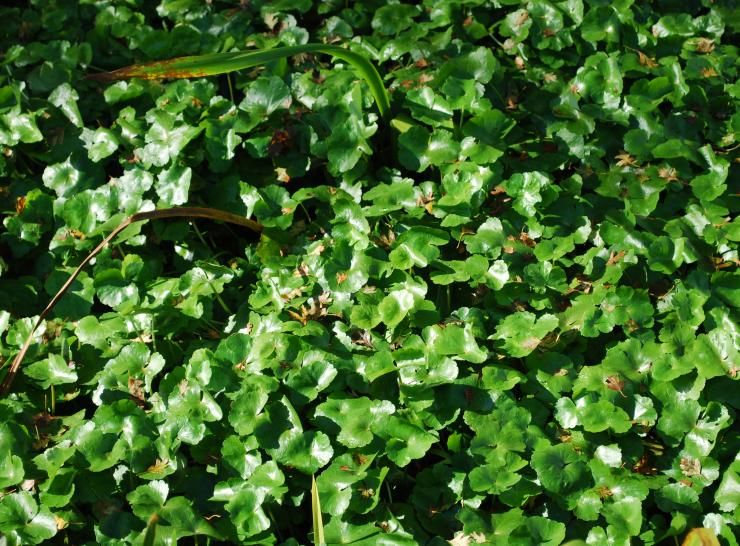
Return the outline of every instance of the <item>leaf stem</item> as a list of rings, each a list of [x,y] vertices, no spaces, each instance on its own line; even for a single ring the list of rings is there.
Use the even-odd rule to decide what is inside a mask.
[[[152,346],[155,352],[157,352],[156,331],[156,329],[154,325],[155,316],[153,313],[151,316],[151,326]]]
[[[313,222],[313,221],[307,209],[304,205],[302,201],[299,205],[304,212],[306,216],[309,223]]]
[[[231,80],[230,75],[228,72],[226,75],[227,81],[230,97],[232,103],[235,103],[234,96],[234,94]]]
[[[279,540],[282,542],[284,541],[282,534],[280,531],[279,527],[277,524],[271,509],[267,506],[265,507],[269,518],[271,521],[274,527]]]
[[[229,307],[225,303],[216,289],[210,281],[207,281],[214,293],[216,299],[222,308],[229,316],[234,314]],[[205,240],[202,234],[199,229],[195,223],[191,223],[198,238],[201,242],[206,248],[213,258],[213,252],[210,246]]]

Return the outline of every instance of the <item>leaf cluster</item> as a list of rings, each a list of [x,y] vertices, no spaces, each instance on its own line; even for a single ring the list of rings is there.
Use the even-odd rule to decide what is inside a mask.
[[[265,226],[260,236],[209,221],[176,219],[129,226],[82,272],[37,330],[11,394],[0,401],[0,544],[305,544],[319,540],[311,528],[321,520],[326,544],[555,545],[574,540],[619,546],[673,544],[694,528],[709,528],[724,545],[737,545],[740,462],[737,437],[740,283],[739,262],[737,8],[734,1],[464,0],[409,2],[128,0],[123,2],[35,0],[21,7],[0,6],[0,208],[0,360],[4,374],[48,302],[90,251],[126,216],[176,206],[219,208]],[[310,44],[348,52],[334,60],[310,52],[210,78],[97,82],[88,75],[167,58]],[[390,97],[390,111],[347,60],[359,55],[378,67]],[[321,519],[311,513],[312,499],[320,499]]]

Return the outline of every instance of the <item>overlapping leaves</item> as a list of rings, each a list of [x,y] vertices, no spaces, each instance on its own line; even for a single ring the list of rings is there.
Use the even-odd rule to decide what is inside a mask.
[[[725,544],[736,544],[738,472],[736,429],[738,358],[737,100],[737,10],[732,2],[469,1],[408,3],[254,2],[240,5],[166,0],[156,4],[47,1],[0,9],[4,73],[0,80],[0,200],[4,212],[0,264],[0,355],[4,368],[26,339],[39,312],[79,262],[120,220],[133,213],[178,205],[211,206],[256,219],[266,227],[259,240],[215,224],[180,220],[128,227],[75,282],[37,332],[13,393],[0,402],[0,529],[7,544],[36,544],[49,540],[85,544],[139,544],[155,514],[157,542],[291,544],[310,542],[312,474],[324,516],[325,540],[333,544],[558,544],[572,540],[615,545],[673,543],[694,527],[707,527]],[[375,115],[372,89],[348,66],[305,54],[215,78],[93,83],[86,74],[169,57],[300,46],[318,42],[378,64],[391,97],[392,123]]]

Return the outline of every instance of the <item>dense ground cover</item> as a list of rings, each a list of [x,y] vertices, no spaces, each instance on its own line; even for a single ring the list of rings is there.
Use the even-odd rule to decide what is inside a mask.
[[[214,207],[260,221],[265,233],[205,220],[161,220],[130,226],[82,273],[42,326],[8,395],[0,400],[0,544],[143,544],[146,522],[157,513],[156,542],[165,544],[311,544],[311,478],[316,477],[327,543],[553,545],[579,538],[593,545],[678,544],[693,527],[707,527],[734,546],[740,491],[737,426],[739,353],[738,160],[737,5],[732,1],[430,0],[420,3],[367,2],[144,0],[110,1],[34,0],[0,8],[0,206],[4,213],[0,244],[0,359],[4,375],[41,310],[84,257],[125,217],[139,211],[182,205]],[[174,81],[129,81],[102,85],[85,75],[170,56],[309,43],[342,44],[376,62],[390,92],[395,119],[390,126],[381,119],[367,85],[346,63],[318,55],[302,55],[226,76]]]

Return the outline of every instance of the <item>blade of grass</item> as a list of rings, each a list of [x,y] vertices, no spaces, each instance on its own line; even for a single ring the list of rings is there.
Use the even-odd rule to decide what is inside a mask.
[[[0,395],[6,395],[10,388],[32,341],[34,333],[49,313],[60,300],[86,265],[117,236],[120,232],[133,223],[155,219],[161,219],[178,217],[205,218],[240,225],[259,233],[263,230],[259,223],[241,216],[216,209],[201,207],[178,207],[138,213],[128,217],[122,222],[95,247],[83,260],[55,295],[36,320],[21,349],[14,359],[0,387]]]
[[[156,533],[156,527],[159,517],[155,512],[149,519],[147,525],[143,543],[143,546],[154,546],[155,539]]]
[[[721,546],[715,534],[709,528],[694,528],[688,533],[681,546]]]
[[[323,526],[319,496],[315,479],[315,478],[312,474],[311,497],[312,519],[313,523],[314,543],[318,546],[325,544],[324,530]]]
[[[316,53],[327,54],[349,63],[367,83],[381,115],[386,122],[390,122],[391,107],[389,97],[382,80],[376,68],[367,58],[360,54],[336,45],[310,43],[302,45],[282,47],[266,50],[260,50],[209,54],[197,56],[190,56],[133,65],[109,72],[88,75],[89,79],[105,82],[134,78],[149,79],[174,78],[190,78],[216,75],[249,68],[287,57],[307,53]]]

